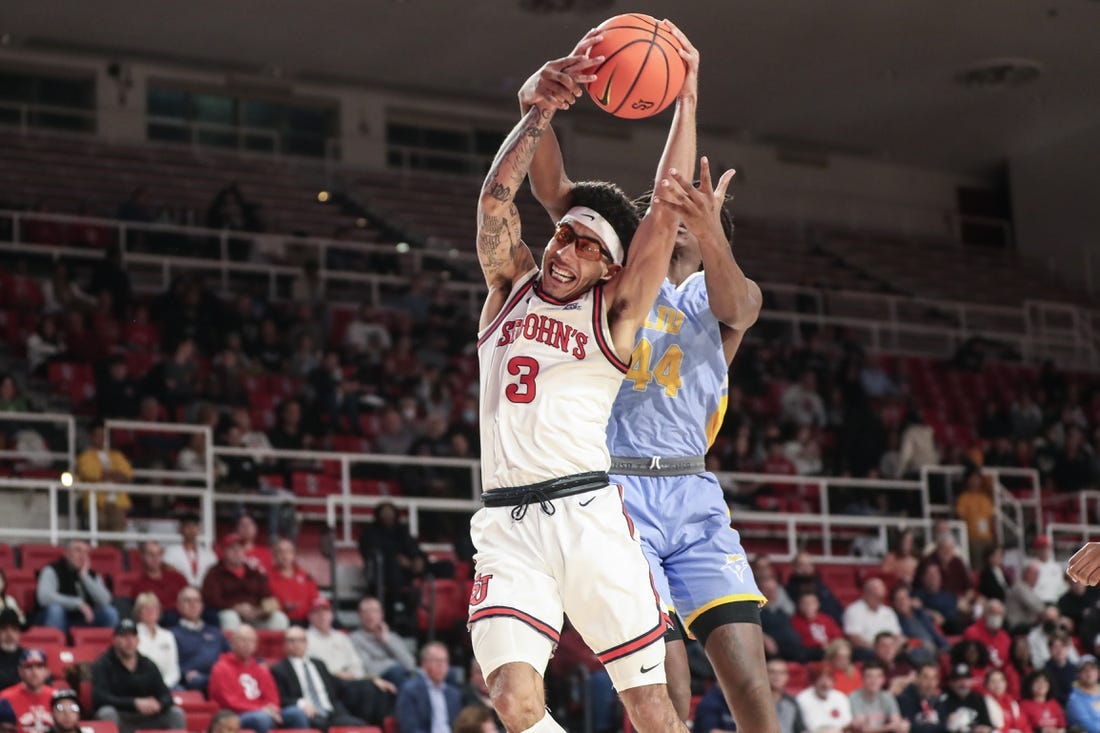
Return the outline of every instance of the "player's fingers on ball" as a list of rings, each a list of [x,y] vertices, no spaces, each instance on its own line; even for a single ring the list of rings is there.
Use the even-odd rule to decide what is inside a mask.
[[[573,49],[573,54],[583,54],[593,46],[603,40],[602,30],[593,28],[584,35]]]
[[[572,75],[563,71],[555,71],[549,78],[558,86],[558,91],[570,93],[579,92],[580,90],[579,86]]]

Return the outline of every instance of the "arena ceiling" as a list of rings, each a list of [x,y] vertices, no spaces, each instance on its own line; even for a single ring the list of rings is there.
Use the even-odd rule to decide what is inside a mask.
[[[512,104],[515,87],[545,59],[566,53],[576,38],[611,14],[636,11],[674,18],[702,51],[702,124],[754,140],[857,153],[963,173],[988,171],[1009,156],[1100,125],[1100,0],[615,0],[133,0],[38,0],[5,3],[0,12],[0,42],[42,48],[108,51],[120,55],[218,64],[256,73],[282,73],[288,79],[359,81]],[[1038,63],[1042,73],[1029,84],[974,88],[958,83],[958,72],[996,58]],[[1030,71],[1011,65],[980,78],[1005,81]],[[586,114],[600,114],[585,103]]]

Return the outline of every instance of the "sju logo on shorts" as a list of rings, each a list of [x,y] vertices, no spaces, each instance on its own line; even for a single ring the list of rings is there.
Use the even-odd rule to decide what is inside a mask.
[[[474,580],[469,601],[470,606],[478,605],[485,600],[487,593],[489,582],[493,576],[492,574],[487,575],[483,575],[479,573]]]

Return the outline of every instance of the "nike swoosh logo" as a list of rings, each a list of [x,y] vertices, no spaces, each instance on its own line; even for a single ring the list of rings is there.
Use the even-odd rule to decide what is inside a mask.
[[[641,666],[640,671],[643,675],[655,669],[662,665],[659,663],[649,667]]]
[[[594,215],[590,215],[583,213],[580,214],[580,215],[594,221],[595,219]]]
[[[599,98],[599,103],[605,107],[609,105],[613,80],[616,69],[611,72],[608,78],[607,84],[602,94]]]
[[[580,502],[578,506],[585,507],[589,504],[594,501],[597,497],[593,497],[586,501]]]

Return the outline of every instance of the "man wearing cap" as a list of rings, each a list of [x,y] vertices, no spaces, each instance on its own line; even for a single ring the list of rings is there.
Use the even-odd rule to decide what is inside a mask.
[[[318,596],[312,605],[308,616],[309,624],[307,633],[308,645],[311,656],[323,661],[333,675],[341,680],[360,680],[366,677],[362,662],[347,634],[332,627],[334,616],[330,601],[322,596]]]
[[[51,698],[51,713],[54,723],[47,733],[80,733],[80,726],[81,708],[78,693],[71,689],[56,689]]]
[[[118,611],[111,605],[112,596],[103,581],[102,577],[90,568],[90,547],[86,541],[72,539],[66,542],[64,556],[42,568],[38,577],[36,597],[40,610],[38,623],[67,632],[70,626],[92,626],[111,627],[118,623]]]
[[[364,726],[366,722],[350,713],[341,699],[339,681],[332,676],[322,660],[307,655],[308,648],[306,630],[292,626],[285,634],[285,658],[272,666],[271,671],[277,686],[281,703],[285,707],[296,706],[302,710],[309,719],[310,727],[325,731],[331,726]]]
[[[1037,535],[1032,543],[1039,569],[1038,579],[1035,585],[1035,593],[1044,603],[1057,604],[1062,595],[1068,590],[1068,584],[1066,580],[1066,567],[1055,559],[1051,539],[1046,535]]]
[[[7,700],[11,703],[16,715],[18,733],[45,733],[53,724],[50,708],[53,689],[45,684],[49,674],[47,658],[43,650],[32,648],[23,650],[20,657],[19,670],[20,682],[0,692],[0,698]]]
[[[288,728],[309,728],[309,721],[304,712],[296,706],[283,707],[280,701],[278,689],[270,671],[256,660],[257,633],[250,625],[242,624],[233,631],[230,652],[222,655],[211,671],[208,689],[209,699],[221,707],[237,712],[241,719],[241,727],[260,733],[268,733],[273,727]]]
[[[272,594],[279,602],[282,609],[293,623],[304,625],[313,602],[318,598],[319,593],[316,581],[296,564],[295,545],[287,539],[281,539],[276,542],[274,550],[274,566],[268,576],[268,580]]]
[[[942,711],[946,728],[949,733],[992,733],[993,727],[985,701],[982,695],[973,690],[973,681],[970,668],[965,664],[957,664],[952,667],[947,680],[947,687],[941,700]]]
[[[224,630],[235,629],[243,623],[270,630],[283,630],[289,626],[289,619],[279,608],[278,601],[272,596],[267,576],[248,566],[245,561],[243,540],[238,534],[230,533],[223,541],[223,559],[209,570],[203,583],[202,592],[204,604],[218,611],[220,627]]]
[[[188,689],[206,691],[210,672],[220,655],[229,651],[229,643],[224,634],[216,627],[204,622],[202,597],[200,591],[193,587],[186,587],[177,595],[177,606],[180,617],[179,623],[171,629],[177,644],[181,677],[181,684]]]
[[[19,664],[20,656],[23,650],[20,644],[22,624],[18,614],[12,609],[6,608],[0,611],[0,690],[5,689],[19,682]]]
[[[1066,720],[1069,727],[1078,726],[1088,733],[1097,733],[1100,729],[1100,676],[1098,676],[1097,659],[1091,655],[1085,655],[1080,660],[1077,677],[1077,682],[1066,703]]]
[[[95,661],[91,669],[93,707],[96,719],[112,721],[119,727],[120,733],[132,733],[137,730],[185,730],[185,718],[182,710],[173,704],[172,697],[157,667],[152,661],[138,653],[138,634],[135,622],[125,618],[115,628],[112,646]]]
[[[207,572],[219,561],[213,550],[201,545],[198,539],[201,533],[200,517],[194,513],[188,513],[180,516],[179,526],[182,542],[178,545],[171,545],[165,548],[163,562],[180,572],[191,586],[202,587]]]

